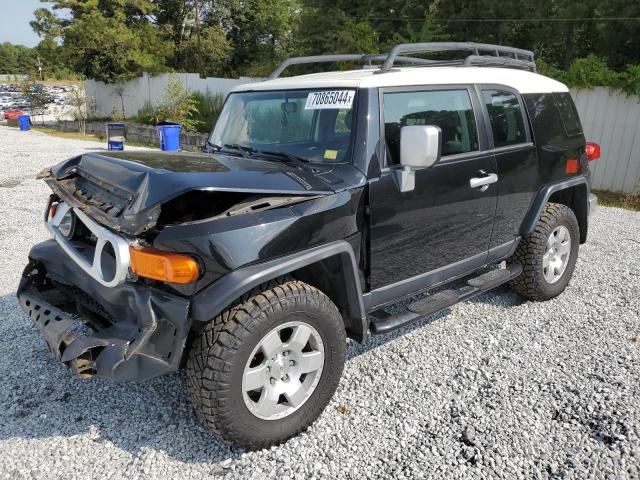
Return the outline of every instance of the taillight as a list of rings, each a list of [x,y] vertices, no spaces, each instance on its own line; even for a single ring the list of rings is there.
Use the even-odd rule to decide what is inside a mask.
[[[587,160],[589,161],[593,161],[599,159],[601,155],[601,149],[599,144],[591,142],[587,142],[586,145],[586,152]]]
[[[198,279],[199,275],[199,268],[197,262],[189,256],[147,248],[136,246],[130,246],[131,270],[139,276],[170,283],[183,284],[191,283]]]

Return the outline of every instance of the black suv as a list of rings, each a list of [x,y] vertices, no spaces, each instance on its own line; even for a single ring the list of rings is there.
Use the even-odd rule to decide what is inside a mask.
[[[532,52],[502,46],[462,43],[398,45],[387,55],[342,55],[288,59],[266,81],[238,87],[230,94],[203,153],[117,152],[87,153],[60,163],[38,175],[53,189],[44,218],[53,238],[33,247],[17,293],[22,307],[40,329],[54,355],[83,377],[98,375],[120,381],[140,381],[184,368],[196,415],[213,431],[232,444],[251,449],[277,444],[305,429],[318,417],[338,386],[345,359],[346,337],[365,342],[370,334],[385,334],[507,282],[527,300],[548,300],[563,292],[572,275],[580,244],[586,242],[589,217],[597,203],[590,191],[589,161],[599,157],[599,146],[586,143],[574,104],[565,85],[536,74]],[[277,78],[288,65],[324,61],[363,62],[364,69]],[[402,55],[436,51],[468,51],[463,59],[433,60]],[[430,293],[398,313],[388,314],[386,307],[420,293]]]

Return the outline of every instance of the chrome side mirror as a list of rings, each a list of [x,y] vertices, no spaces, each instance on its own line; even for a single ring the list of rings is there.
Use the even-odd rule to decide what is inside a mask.
[[[401,128],[400,135],[400,168],[392,171],[396,184],[401,192],[407,192],[415,189],[415,170],[429,168],[439,160],[441,155],[442,139],[441,129],[438,126],[406,126]]]

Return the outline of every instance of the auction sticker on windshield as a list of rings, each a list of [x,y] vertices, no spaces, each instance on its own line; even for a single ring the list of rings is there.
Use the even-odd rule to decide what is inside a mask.
[[[355,90],[338,90],[336,91],[324,91],[310,92],[307,97],[305,109],[342,109],[351,107],[355,94]]]

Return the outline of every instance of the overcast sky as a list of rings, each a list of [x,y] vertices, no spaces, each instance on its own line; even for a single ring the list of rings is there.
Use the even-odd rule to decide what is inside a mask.
[[[39,41],[39,37],[34,33],[29,24],[30,21],[34,19],[33,11],[38,8],[50,6],[50,4],[42,3],[38,0],[0,0],[0,43],[7,42],[25,45],[31,47],[35,46]]]

